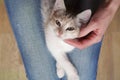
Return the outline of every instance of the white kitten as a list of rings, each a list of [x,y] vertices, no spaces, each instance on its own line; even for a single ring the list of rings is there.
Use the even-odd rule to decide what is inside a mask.
[[[91,15],[91,10],[88,10],[90,9],[84,11],[80,13],[76,16],[75,17],[71,17],[70,15],[66,13],[66,8],[65,8],[63,0],[41,0],[41,6],[44,24],[42,25],[44,25],[45,35],[47,46],[52,55],[56,60],[57,61],[56,65],[57,69],[57,74],[59,78],[62,78],[64,76],[65,72],[68,78],[68,80],[79,80],[79,77],[77,71],[73,65],[72,65],[67,56],[66,53],[71,51],[75,48],[74,47],[68,44],[63,41],[65,39],[72,39],[77,38],[80,32],[80,27],[82,23],[87,23]]]

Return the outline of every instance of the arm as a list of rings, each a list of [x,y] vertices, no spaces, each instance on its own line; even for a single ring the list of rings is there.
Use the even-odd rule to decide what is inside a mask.
[[[65,40],[66,43],[67,41],[67,43],[76,47],[80,49],[82,49],[92,45],[96,43],[100,42],[105,32],[108,27],[114,16],[117,11],[117,9],[118,9],[120,5],[120,1],[118,0],[111,0],[107,2],[101,6],[98,10],[93,16],[87,26],[81,28],[80,36],[79,36],[80,38],[79,39],[69,40]]]

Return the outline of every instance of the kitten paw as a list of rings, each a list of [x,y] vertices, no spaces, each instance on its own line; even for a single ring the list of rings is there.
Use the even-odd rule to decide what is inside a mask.
[[[63,69],[62,68],[58,68],[60,69],[57,69],[57,74],[59,78],[60,78],[64,77],[65,73]]]
[[[60,78],[64,77],[65,73],[63,68],[57,63],[56,65],[57,71],[57,76]]]

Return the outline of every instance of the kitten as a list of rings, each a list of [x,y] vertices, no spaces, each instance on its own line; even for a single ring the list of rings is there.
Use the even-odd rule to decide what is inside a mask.
[[[89,9],[84,11],[73,17],[66,13],[66,9],[63,0],[41,0],[41,9],[43,17],[43,24],[45,33],[46,43],[48,48],[52,55],[55,59],[57,63],[56,64],[58,78],[62,78],[65,74],[66,73],[68,80],[79,80],[79,77],[77,71],[70,61],[69,60],[66,54],[66,53],[71,51],[75,48],[74,47],[64,42],[65,39],[73,39],[78,37],[80,32],[80,27],[82,23],[87,23],[91,15],[91,10]]]

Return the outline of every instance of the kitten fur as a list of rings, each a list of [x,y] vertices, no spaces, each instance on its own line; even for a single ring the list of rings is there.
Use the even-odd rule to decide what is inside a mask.
[[[89,9],[84,11],[80,13],[75,16],[70,16],[70,15],[66,13],[66,9],[63,0],[41,0],[41,12],[43,16],[43,24],[45,33],[46,43],[49,50],[54,58],[55,58],[56,62],[56,71],[59,78],[62,78],[65,74],[66,72],[67,78],[69,80],[80,80],[77,71],[73,65],[69,60],[66,54],[74,49],[74,47],[64,42],[65,39],[73,39],[78,37],[80,32],[80,27],[82,23],[86,23],[88,22],[91,15],[91,10]]]

